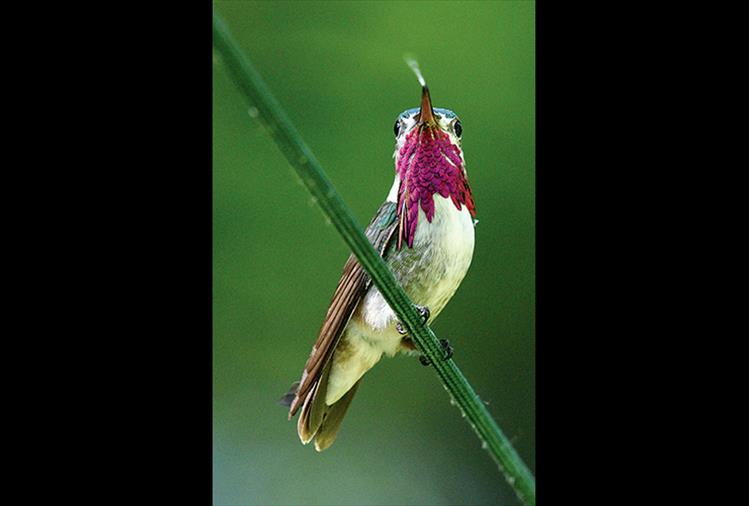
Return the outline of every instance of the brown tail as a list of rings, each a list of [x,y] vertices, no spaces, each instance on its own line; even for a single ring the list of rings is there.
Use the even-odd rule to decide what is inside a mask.
[[[328,365],[321,377],[311,389],[304,401],[297,425],[298,434],[303,444],[307,444],[314,438],[316,451],[320,452],[331,446],[335,440],[346,412],[358,388],[360,381],[356,382],[351,389],[336,402],[328,407],[325,402],[330,365]]]

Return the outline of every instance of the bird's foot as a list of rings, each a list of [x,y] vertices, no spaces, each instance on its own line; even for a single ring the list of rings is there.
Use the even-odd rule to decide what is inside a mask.
[[[429,308],[425,306],[414,305],[421,317],[424,323],[427,322],[431,314]],[[400,321],[396,321],[396,329],[400,335],[407,335],[408,331],[404,328]]]
[[[443,361],[449,359],[453,356],[454,350],[447,339],[439,339],[440,344],[443,349],[444,353]],[[428,366],[432,364],[430,359],[424,355],[420,355],[419,358],[420,363],[424,366]]]
[[[415,305],[416,308],[420,314],[425,324],[429,319],[431,314],[430,310],[427,306],[423,306]]]
[[[454,352],[454,348],[452,347],[447,339],[440,339],[440,344],[442,347],[445,353],[443,360],[448,360],[453,357]]]

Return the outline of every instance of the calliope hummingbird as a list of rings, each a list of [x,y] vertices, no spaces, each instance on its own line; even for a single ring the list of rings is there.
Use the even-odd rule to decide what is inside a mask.
[[[394,275],[427,322],[437,317],[463,280],[471,262],[474,246],[475,209],[461,148],[462,125],[456,114],[450,110],[432,107],[429,89],[417,67],[412,64],[422,87],[420,108],[407,109],[396,118],[394,130],[396,140],[394,182],[387,197],[365,230],[365,235],[384,259]],[[404,331],[393,312],[352,253],[347,261],[318,336],[300,379],[284,398],[289,407],[289,420],[301,409],[296,430],[303,444],[314,440],[316,451],[322,451],[332,444],[363,375],[385,355],[392,357],[399,352],[418,354],[414,343]],[[447,341],[442,341],[448,356],[453,352]],[[429,365],[428,359],[422,356],[422,363]]]

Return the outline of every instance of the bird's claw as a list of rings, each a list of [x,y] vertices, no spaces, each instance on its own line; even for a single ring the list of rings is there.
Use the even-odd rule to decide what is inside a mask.
[[[454,348],[452,347],[447,339],[439,339],[440,343],[445,353],[443,360],[448,360],[453,357],[454,352]]]
[[[424,323],[428,321],[431,313],[428,307],[424,306],[414,305],[421,317]],[[396,321],[396,328],[397,332],[401,335],[406,335],[408,332],[403,326],[400,321]]]
[[[427,306],[423,306],[415,305],[415,307],[418,311],[420,314],[422,318],[424,323],[426,323],[429,319],[431,314],[430,310]]]
[[[443,361],[448,360],[453,356],[454,350],[447,339],[439,339],[440,344],[443,349],[444,353]],[[432,364],[431,360],[425,355],[420,355],[419,358],[420,363],[424,366],[428,366]]]

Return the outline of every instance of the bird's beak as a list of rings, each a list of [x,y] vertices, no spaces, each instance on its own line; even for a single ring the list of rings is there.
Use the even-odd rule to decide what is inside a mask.
[[[433,110],[429,91],[427,86],[425,84],[422,88],[422,94],[419,123],[432,127],[436,125],[436,119]]]

